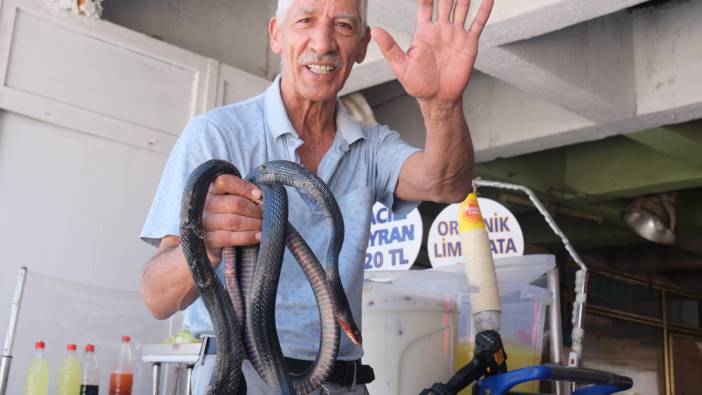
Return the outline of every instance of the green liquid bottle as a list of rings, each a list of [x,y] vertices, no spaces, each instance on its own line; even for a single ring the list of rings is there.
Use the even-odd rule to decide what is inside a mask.
[[[76,395],[80,393],[81,377],[81,370],[80,363],[75,352],[77,347],[74,343],[67,346],[67,354],[60,366],[57,377],[57,384],[56,395]]]
[[[35,342],[35,353],[28,366],[24,394],[27,395],[48,395],[49,377],[49,370],[48,361],[44,354],[45,345],[44,341]]]

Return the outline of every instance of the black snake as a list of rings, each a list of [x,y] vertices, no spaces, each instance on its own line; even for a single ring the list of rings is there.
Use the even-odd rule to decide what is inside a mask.
[[[196,285],[212,320],[217,346],[217,366],[210,384],[209,394],[246,394],[246,385],[240,368],[243,360],[248,358],[261,377],[281,394],[306,394],[318,388],[334,369],[339,347],[339,327],[359,346],[362,337],[355,323],[339,276],[338,259],[343,241],[343,220],[337,202],[326,184],[313,173],[296,163],[285,161],[272,161],[257,167],[246,179],[257,185],[263,194],[263,212],[262,237],[260,246],[229,248],[223,249],[226,288],[217,278],[207,254],[202,226],[202,213],[210,184],[220,175],[229,174],[240,177],[240,173],[231,163],[220,160],[210,160],[197,167],[191,174],[184,191],[181,210],[181,246]],[[286,245],[298,261],[312,287],[318,306],[321,323],[319,352],[313,364],[302,374],[294,375],[286,371],[275,325],[275,301],[284,252]],[[294,187],[325,212],[330,228],[330,237],[323,267],[309,247],[288,220],[287,194],[284,186]]]

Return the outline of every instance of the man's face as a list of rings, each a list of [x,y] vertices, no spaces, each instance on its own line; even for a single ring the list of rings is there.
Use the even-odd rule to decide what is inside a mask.
[[[284,20],[280,21],[273,17],[269,25],[270,40],[273,51],[282,57],[283,86],[292,89],[294,95],[310,101],[325,101],[334,99],[343,86],[355,62],[360,62],[364,59],[370,35],[361,25],[357,0],[294,0],[288,10]]]

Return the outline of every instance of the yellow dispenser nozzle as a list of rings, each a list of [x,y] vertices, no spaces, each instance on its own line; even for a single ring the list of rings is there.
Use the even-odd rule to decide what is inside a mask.
[[[464,268],[469,279],[470,285],[477,287],[479,292],[470,294],[472,314],[488,311],[500,311],[501,309],[495,269],[488,236],[479,206],[476,193],[470,193],[466,199],[459,206],[459,225],[464,263]]]

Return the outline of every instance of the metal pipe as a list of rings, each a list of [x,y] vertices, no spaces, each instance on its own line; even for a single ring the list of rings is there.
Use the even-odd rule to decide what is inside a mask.
[[[560,291],[558,281],[559,275],[558,268],[555,267],[548,272],[547,277],[548,287],[552,295],[549,321],[550,331],[550,339],[551,361],[553,363],[560,364],[562,361],[562,353],[563,347],[561,327],[560,304]]]
[[[573,321],[572,340],[572,345],[570,354],[568,360],[568,365],[576,367],[580,365],[582,354],[582,341],[584,334],[584,321],[585,305],[587,298],[587,289],[588,271],[586,266],[565,235],[532,190],[524,186],[520,185],[501,182],[484,180],[477,178],[473,180],[473,189],[477,191],[477,187],[489,187],[516,191],[520,191],[526,194],[534,205],[544,218],[551,229],[561,240],[570,256],[580,269],[576,272],[575,289],[575,300],[573,304],[572,323]]]
[[[0,395],[4,395],[6,394],[12,358],[12,350],[14,342],[14,338],[25,284],[27,272],[27,267],[20,267],[18,274],[17,281],[10,312],[9,328],[5,338],[0,364]]]
[[[5,395],[7,387],[9,375],[11,361],[12,357],[3,355],[0,361],[0,395]]]
[[[161,363],[157,362],[154,362],[152,366],[152,379],[153,383],[152,388],[152,395],[159,395],[161,392]]]

